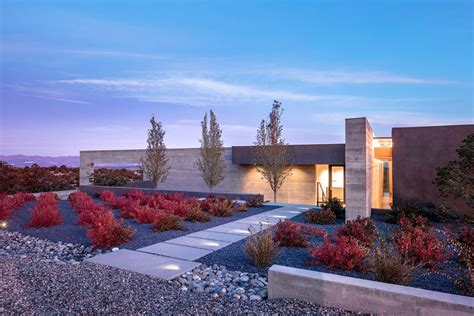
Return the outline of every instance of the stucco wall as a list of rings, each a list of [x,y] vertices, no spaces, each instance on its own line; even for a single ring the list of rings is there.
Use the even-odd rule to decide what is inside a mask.
[[[169,160],[170,172],[165,182],[159,184],[157,188],[164,190],[193,191],[208,191],[208,188],[203,181],[195,163],[199,156],[199,149],[194,148],[190,149],[169,149],[167,153]],[[266,200],[271,200],[274,196],[269,186],[261,177],[254,166],[245,166],[232,163],[232,153],[231,148],[225,148],[226,178],[212,190],[216,193],[238,193],[263,194]],[[288,203],[315,204],[315,173],[314,166],[295,166],[291,175],[278,193],[276,201]],[[115,163],[124,162],[131,163],[138,162],[145,152],[144,150],[115,150],[111,151],[81,151],[81,185],[89,184],[87,176],[89,163]]]
[[[458,160],[456,149],[460,146],[467,135],[474,132],[474,125],[458,125],[456,126],[420,127],[406,128],[395,128],[392,130],[393,148],[393,185],[394,203],[404,200],[413,199],[422,202],[431,202],[437,205],[442,201],[433,183],[437,167],[445,166],[451,160]],[[461,204],[451,201],[453,203],[467,211],[469,210]]]

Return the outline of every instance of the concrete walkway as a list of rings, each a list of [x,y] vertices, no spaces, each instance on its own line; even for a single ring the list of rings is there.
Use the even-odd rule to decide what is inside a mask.
[[[240,219],[236,221],[217,226],[204,230],[141,248],[134,251],[125,249],[96,256],[87,260],[87,261],[145,274],[166,280],[170,280],[182,274],[192,270],[200,265],[196,260],[213,252],[245,238],[275,224],[280,220],[297,216],[309,208],[314,207],[309,205],[281,204],[268,203],[265,205],[277,206],[281,207],[266,212]]]

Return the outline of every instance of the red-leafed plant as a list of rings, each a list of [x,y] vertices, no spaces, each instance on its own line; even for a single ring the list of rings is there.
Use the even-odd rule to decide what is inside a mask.
[[[221,196],[216,199],[209,207],[210,207],[208,211],[214,216],[224,217],[231,216],[232,216],[233,212],[233,204],[231,200]]]
[[[394,241],[399,252],[402,257],[415,263],[425,263],[427,267],[434,267],[434,261],[442,260],[445,256],[445,252],[442,243],[435,235],[433,230],[425,225],[416,225],[410,220],[403,218],[400,221],[400,230],[394,234]],[[416,221],[415,219],[415,223],[420,223],[422,220]]]
[[[31,212],[32,217],[28,225],[30,227],[49,227],[57,225],[63,222],[63,217],[60,212],[58,206],[58,198],[56,194],[49,192],[40,194],[37,202]]]
[[[8,219],[13,212],[23,207],[25,202],[35,200],[35,196],[31,193],[27,193],[19,192],[9,196],[6,194],[0,194],[0,220],[4,220]]]
[[[86,233],[86,234],[90,239],[93,246],[103,248],[109,248],[113,247],[118,246],[130,240],[134,233],[133,229],[128,227],[123,224],[123,220],[118,221],[111,212],[105,212],[103,213],[98,213],[94,215],[94,221],[93,223]]]
[[[370,218],[361,218],[359,217],[355,220],[349,221],[345,224],[343,224],[341,228],[337,230],[337,235],[340,237],[344,236],[349,237],[355,238],[365,246],[370,247],[377,238],[377,233],[376,226]]]
[[[110,191],[101,191],[99,195],[99,199],[103,201],[110,207],[115,208],[117,198],[114,192]]]
[[[157,216],[157,214],[158,210],[150,207],[151,206],[146,205],[145,206],[137,207],[134,212],[133,217],[136,221],[138,223],[145,223],[149,224],[154,222]]]
[[[307,264],[312,265],[324,264],[331,269],[354,270],[358,270],[362,271],[365,270],[365,266],[364,262],[368,255],[367,249],[363,246],[354,238],[343,236],[336,236],[333,241],[329,237],[325,237],[323,244],[315,246],[309,246],[308,249],[309,254],[315,259]]]
[[[328,209],[324,209],[320,210],[311,209],[306,212],[306,219],[308,223],[312,224],[325,225],[334,224],[336,220],[336,215],[332,210]]]
[[[212,219],[211,218],[207,213],[203,212],[199,203],[198,203],[191,205],[191,209],[188,213],[186,218],[184,218],[188,221],[193,222],[199,221],[197,222],[204,222],[209,221]]]
[[[303,233],[305,233],[304,226],[300,224],[294,223],[290,220],[287,219],[283,221],[279,221],[276,225],[276,229],[274,239],[280,246],[285,247],[305,247],[308,241],[308,237]]]
[[[79,224],[88,228],[86,235],[90,238],[91,242],[95,247],[108,248],[120,245],[128,241],[134,235],[134,230],[124,225],[123,220],[117,220],[114,216],[111,210],[101,205],[96,205],[90,196],[82,192],[77,192],[69,195],[69,200],[74,209],[78,212],[79,220]]]
[[[184,229],[181,225],[182,220],[179,216],[172,214],[164,212],[158,212],[157,216],[154,221],[153,224],[152,228],[154,231],[159,232],[171,230],[184,230]]]

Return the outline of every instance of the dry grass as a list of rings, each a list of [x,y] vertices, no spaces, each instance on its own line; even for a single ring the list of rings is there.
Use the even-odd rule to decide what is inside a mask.
[[[415,265],[403,259],[393,248],[386,245],[385,241],[381,241],[379,246],[375,248],[375,252],[370,264],[370,271],[374,274],[375,280],[382,282],[403,285],[409,284],[411,280],[413,272],[423,264]]]
[[[274,242],[271,230],[267,229],[251,236],[247,238],[246,245],[246,252],[248,256],[256,267],[266,267],[270,266],[276,256],[278,252],[278,243]]]

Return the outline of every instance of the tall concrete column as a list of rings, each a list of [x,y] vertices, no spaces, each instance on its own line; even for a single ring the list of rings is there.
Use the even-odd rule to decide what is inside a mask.
[[[365,118],[352,118],[346,119],[345,126],[345,166],[346,188],[346,221],[356,219],[358,216],[363,217],[370,217],[371,213],[371,189],[372,173],[373,151],[373,131],[367,119]]]

